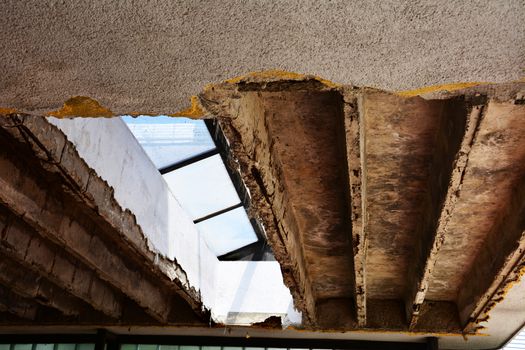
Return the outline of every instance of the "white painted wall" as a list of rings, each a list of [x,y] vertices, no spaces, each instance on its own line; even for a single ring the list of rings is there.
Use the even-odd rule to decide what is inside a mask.
[[[158,173],[147,157],[143,157],[140,144],[131,138],[122,121],[118,118],[105,119],[97,118],[60,119],[48,118],[51,123],[59,127],[75,145],[82,158],[106,181],[114,188],[116,198],[122,207],[130,209],[136,215],[139,225],[146,231],[151,244],[160,252],[169,257],[173,256],[170,251],[169,236],[165,234],[167,224],[167,216],[163,214],[167,207],[166,185],[161,181],[157,181]],[[180,224],[184,225],[186,220],[182,219]]]
[[[281,316],[286,324],[299,324],[302,318],[293,308],[292,298],[289,291],[283,284],[280,268],[278,262],[220,262],[207,246],[191,219],[170,191],[165,181],[123,121],[119,118],[87,118],[59,119],[50,117],[48,120],[62,130],[76,147],[79,154],[115,191],[115,197],[121,206],[133,212],[149,242],[150,249],[178,262],[186,272],[191,286],[200,291],[204,305],[211,310],[213,319],[217,322],[232,324],[246,324],[262,321],[272,315]]]
[[[301,323],[301,315],[294,310],[291,296],[289,290],[283,285],[281,271],[278,262],[260,262],[232,261],[230,262],[220,262],[217,269],[216,302],[214,311],[221,317],[220,322],[230,324],[247,324],[264,321],[270,314],[282,317],[283,322],[297,324]]]
[[[115,197],[121,206],[128,209],[135,214],[137,221],[147,238],[151,249],[171,259],[176,259],[185,271],[192,286],[200,292],[206,306],[214,305],[214,275],[218,260],[209,250],[192,221],[171,193],[165,181],[125,124],[120,118],[81,118],[67,119],[47,118],[50,122],[60,128],[75,145],[80,156],[114,189]]]

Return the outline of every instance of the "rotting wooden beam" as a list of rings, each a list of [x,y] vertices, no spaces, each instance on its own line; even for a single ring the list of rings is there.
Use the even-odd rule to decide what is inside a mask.
[[[250,211],[255,213],[264,224],[268,240],[272,247],[276,260],[280,263],[285,285],[289,288],[294,299],[295,307],[302,312],[303,324],[312,325],[318,322],[317,312],[318,304],[306,268],[303,250],[292,208],[287,206],[288,196],[280,176],[280,170],[275,166],[281,163],[274,147],[275,141],[270,128],[271,114],[279,113],[283,116],[282,107],[295,100],[292,96],[282,96],[279,108],[273,109],[272,105],[266,105],[267,99],[271,98],[272,94],[261,94],[257,92],[243,92],[242,96],[236,92],[235,104],[228,102],[232,97],[229,85],[204,92],[200,97],[207,110],[220,117],[220,124],[226,137],[230,143],[230,149],[241,166],[243,179],[251,195]]]
[[[520,280],[525,272],[525,231],[523,231],[519,239],[519,246],[511,253],[505,257],[505,261],[503,265],[498,271],[496,276],[490,285],[481,295],[474,295],[473,290],[480,289],[476,283],[476,289],[465,287],[466,291],[460,291],[458,303],[464,333],[474,333],[478,328],[482,328],[479,323],[488,320],[490,312],[494,306],[501,302],[512,285]],[[467,281],[470,282],[474,273],[481,273],[488,268],[482,268],[472,272]]]
[[[408,279],[409,283],[406,298],[406,310],[409,329],[413,329],[417,323],[421,307],[424,301],[435,264],[437,260],[439,251],[446,238],[448,222],[454,213],[454,209],[459,196],[464,175],[468,162],[470,151],[475,140],[485,107],[483,98],[465,103],[464,99],[456,98],[444,103],[442,122],[435,143],[435,155],[430,169],[429,186],[429,191],[427,195],[421,223],[419,227],[414,258],[415,262]]]
[[[366,230],[367,213],[366,210],[366,153],[365,144],[364,115],[360,112],[361,96],[350,96],[345,98],[344,105],[344,122],[346,141],[346,152],[348,167],[348,171],[350,194],[350,205],[351,229],[354,269],[355,293],[356,315],[358,326],[363,327],[366,325],[366,315],[367,311],[366,304],[366,256],[368,241]]]
[[[505,135],[500,135],[499,139],[505,144],[493,144],[483,142],[496,151],[493,156],[506,160],[497,171],[507,173],[508,180],[512,178],[511,172],[520,172],[511,185],[510,197],[505,196],[502,192],[498,191],[493,192],[504,204],[498,218],[481,246],[469,271],[466,271],[465,277],[459,290],[457,302],[461,321],[466,333],[475,331],[479,327],[478,323],[488,318],[489,311],[504,298],[507,289],[525,273],[525,172],[523,152],[513,151],[523,146],[521,136],[525,130],[525,122],[513,123],[514,130],[507,130]],[[487,109],[486,119],[492,121],[492,126],[500,123],[501,117],[510,120],[525,120],[525,106],[508,103],[501,103],[491,102]],[[483,136],[483,141],[488,140],[493,135],[497,135],[498,130],[489,126]],[[491,186],[485,177],[491,174],[482,174],[481,181]],[[512,155],[506,155],[502,149],[507,149]]]

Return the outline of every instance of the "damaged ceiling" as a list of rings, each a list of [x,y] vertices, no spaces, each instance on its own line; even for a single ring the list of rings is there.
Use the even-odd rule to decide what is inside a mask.
[[[408,97],[375,89],[333,85],[314,77],[301,77],[294,80],[251,76],[240,80],[208,86],[198,97],[207,117],[217,117],[251,195],[249,215],[260,220],[298,309],[302,312],[304,330],[406,332],[417,334],[475,335],[490,316],[498,323],[506,317],[508,328],[497,327],[493,344],[500,344],[525,322],[520,289],[506,294],[525,271],[525,141],[525,83],[482,85],[452,92],[437,91],[421,96]],[[112,190],[84,162],[62,133],[43,118],[11,114],[2,119],[2,187],[0,212],[2,220],[2,287],[4,324],[42,324],[71,322],[75,324],[204,326],[209,317],[196,291],[188,287],[183,270],[171,261],[162,261],[146,247],[142,232],[129,211],[122,211],[112,197]],[[89,286],[77,283],[82,273],[91,276]],[[107,247],[116,243],[122,250],[110,253]],[[502,300],[512,309],[497,310]]]
[[[143,234],[130,213],[120,210],[108,188],[87,167],[61,133],[36,116],[110,116],[141,114],[218,118],[252,196],[250,215],[261,219],[288,286],[309,330],[402,332],[462,335],[476,332],[487,319],[493,346],[499,345],[525,322],[523,283],[511,288],[523,273],[525,245],[525,114],[523,73],[525,66],[525,5],[523,0],[466,2],[460,1],[361,2],[327,1],[252,2],[160,1],[140,6],[133,2],[7,1],[1,2],[0,45],[0,114],[10,118],[1,119],[0,209],[2,249],[0,292],[5,303],[0,308],[3,324],[35,322],[94,324],[203,325],[209,321],[196,291],[188,287],[181,266],[161,260],[145,247]],[[101,238],[86,237],[88,250],[63,236],[63,219],[55,214],[65,210],[68,223],[77,222],[80,232],[96,230]],[[115,245],[122,249],[109,255],[121,274],[98,266],[100,252]],[[86,287],[72,282],[83,272],[91,283]],[[417,89],[407,94],[394,91]]]

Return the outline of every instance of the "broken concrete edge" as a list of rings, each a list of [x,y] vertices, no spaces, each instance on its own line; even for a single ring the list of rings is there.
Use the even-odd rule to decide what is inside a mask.
[[[525,79],[522,80],[502,83],[480,83],[469,87],[468,84],[458,84],[459,89],[443,90],[428,90],[427,92],[416,95],[428,100],[433,100],[448,99],[454,97],[465,95],[476,96],[485,96],[492,101],[501,102],[508,102],[512,101],[516,104],[525,104]]]
[[[252,157],[241,142],[241,136],[238,131],[232,124],[232,109],[229,98],[236,98],[240,97],[236,89],[236,84],[224,83],[219,87],[210,87],[203,93],[199,95],[201,103],[207,111],[218,119],[221,127],[229,143],[233,155],[240,166],[242,178],[250,193],[250,203],[249,216],[258,218],[263,225],[269,242],[276,258],[280,265],[284,283],[289,289],[293,298],[295,308],[303,313],[303,325],[312,325],[314,318],[312,314],[312,305],[308,307],[300,284],[301,282],[295,265],[290,259],[293,255],[289,253],[285,244],[285,238],[281,231],[268,194],[264,185],[260,170]]]
[[[171,260],[157,251],[151,244],[141,228],[137,223],[135,215],[128,209],[123,209],[114,197],[114,190],[108,183],[97,175],[79,155],[74,145],[69,141],[64,133],[55,126],[49,123],[42,117],[36,117],[20,114],[11,114],[2,116],[9,118],[7,123],[4,119],[5,129],[14,128],[21,129],[30,137],[32,142],[28,142],[46,170],[57,173],[65,179],[64,184],[73,193],[106,220],[109,225],[119,233],[120,237],[126,241],[129,247],[148,262],[146,266],[150,272],[160,277],[168,284],[166,278],[174,284],[172,290],[183,298],[202,319],[208,321],[210,313],[202,303],[200,292],[192,288],[185,272],[175,259]],[[98,189],[102,188],[101,201],[96,199],[92,192],[93,186]],[[72,157],[74,161],[65,161]],[[92,185],[96,182],[97,186]]]
[[[166,113],[152,113],[148,111],[112,111],[111,106],[102,106],[95,97],[83,96],[73,96],[66,100],[62,106],[48,107],[37,107],[21,109],[0,105],[0,115],[14,114],[18,113],[39,116],[51,116],[59,118],[76,117],[111,117],[124,115],[137,116],[152,116],[163,115],[175,117],[184,117],[196,119],[205,117],[206,111],[201,102],[201,96],[193,95],[190,99],[189,107],[178,111],[166,111]],[[256,85],[264,86],[282,82],[314,82],[325,89],[330,90],[341,90],[352,88],[352,84],[337,83],[313,74],[292,72],[276,69],[249,72],[243,75],[228,79],[221,82],[209,83],[202,90],[206,91],[222,84],[255,86]],[[487,94],[487,90],[491,90],[491,86],[506,84],[510,86],[521,83],[525,83],[525,77],[518,80],[504,83],[488,82],[457,82],[445,84],[425,86],[417,89],[401,91],[392,91],[391,93],[404,97],[414,97],[419,96],[426,99],[443,99],[464,94],[465,89],[479,88],[480,93]],[[506,93],[499,96],[491,96],[491,98],[506,100]],[[366,89],[385,91],[377,87],[362,87]]]
[[[252,173],[258,171],[253,160],[244,149],[236,130],[228,121],[229,111],[209,105],[207,109],[209,111],[221,121],[221,128],[230,144],[230,148],[236,160],[240,166],[242,178],[250,193],[250,207],[248,215],[259,219],[262,223],[276,259],[279,263],[283,277],[284,284],[289,288],[294,300],[295,308],[303,313],[303,324],[309,324],[314,320],[308,311],[304,298],[302,289],[299,284],[299,280],[293,272],[295,267],[286,258],[292,255],[288,253],[279,229],[279,225],[267,194],[264,190],[265,186],[261,183],[260,175]]]
[[[129,115],[134,117],[141,116],[156,116],[160,114],[156,113],[154,114],[146,112],[136,112],[122,113],[118,114],[103,106],[96,100],[87,96],[73,96],[64,102],[63,106],[57,109],[50,111],[45,109],[29,110],[19,110],[11,108],[4,108],[0,107],[0,115],[19,114],[60,118],[89,117],[102,117],[109,118],[124,115]],[[174,117],[201,118],[204,112],[199,104],[196,95],[190,98],[191,103],[190,107],[174,113],[166,114],[167,116]]]
[[[240,76],[225,80],[224,82],[230,84],[237,84],[245,82],[250,82],[259,83],[281,81],[300,81],[313,80],[317,81],[321,83],[329,88],[337,88],[342,86],[342,85],[323,78],[315,75],[298,73],[276,69],[271,70],[250,72],[246,74]],[[205,91],[208,87],[212,85],[208,85],[205,89]]]

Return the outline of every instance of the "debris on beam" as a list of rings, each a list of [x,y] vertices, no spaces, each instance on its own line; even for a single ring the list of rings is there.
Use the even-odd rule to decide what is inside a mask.
[[[355,281],[354,291],[355,297],[357,324],[363,328],[366,324],[366,317],[367,311],[366,302],[367,298],[366,291],[366,254],[368,243],[366,228],[367,215],[366,206],[366,145],[365,140],[364,117],[363,113],[360,113],[359,107],[361,96],[345,96],[344,111],[344,120],[346,140],[346,153],[347,157],[350,194],[350,206],[351,230],[354,272],[353,277]]]

